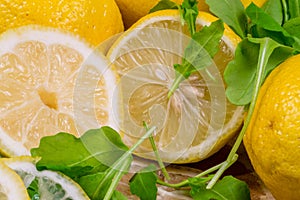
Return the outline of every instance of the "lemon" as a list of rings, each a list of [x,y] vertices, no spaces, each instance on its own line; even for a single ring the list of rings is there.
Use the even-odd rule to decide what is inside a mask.
[[[16,28],[20,26],[28,25],[32,24],[48,26],[69,31],[79,35],[87,41],[94,45],[96,45],[115,34],[123,31],[123,26],[122,17],[118,8],[114,0],[51,0],[42,1],[38,0],[17,0],[11,1],[5,0],[1,2],[0,9],[0,33],[12,28]]]
[[[18,174],[2,163],[0,163],[0,177],[1,175],[0,184],[0,199],[3,200],[14,200],[19,199],[24,200],[28,200],[30,199],[27,193],[26,187],[25,186],[22,180],[18,175]]]
[[[150,9],[154,7],[160,0],[138,0],[134,1],[130,0],[116,0],[116,2],[121,11],[125,27],[126,28],[128,28],[136,22],[136,21],[149,13]],[[198,6],[199,10],[204,11],[208,11],[208,6],[205,2],[205,0],[200,0],[198,4]],[[174,0],[175,3],[180,4],[181,4],[183,0]]]
[[[48,170],[38,171],[35,165],[36,160],[33,157],[26,157],[3,158],[0,161],[6,165],[12,170],[16,172],[23,181],[26,187],[29,187],[35,181],[38,187],[38,192],[40,196],[40,199],[62,199],[60,200],[68,199],[85,200],[89,199],[85,192],[81,188],[78,184],[68,177],[61,173]],[[15,199],[20,199],[19,197]]]
[[[190,40],[186,26],[181,26],[179,11],[175,10],[165,10],[150,14],[141,19],[123,34],[112,46],[108,53],[108,58],[116,68],[120,79],[118,84],[121,96],[120,101],[121,119],[119,128],[124,135],[123,140],[129,146],[133,145],[145,132],[143,121],[150,126],[156,126],[155,140],[159,150],[160,155],[165,162],[182,163],[194,162],[204,159],[216,152],[233,137],[243,121],[243,107],[237,107],[231,104],[226,100],[222,74],[226,65],[233,58],[235,47],[240,40],[227,26],[220,45],[220,50],[214,58],[215,64],[201,71],[191,75],[189,79],[181,83],[179,88],[170,98],[166,97],[174,79],[175,74],[173,65],[181,62],[184,50]],[[217,19],[211,15],[201,11],[197,19],[197,28],[208,25]],[[144,142],[135,153],[146,158],[154,158],[150,143]]]
[[[252,4],[252,2],[259,7],[263,6],[263,4],[268,0],[241,0],[241,1],[246,8],[251,2]]]
[[[284,199],[294,200],[299,199],[300,193],[300,161],[299,163],[300,152],[300,71],[297,67],[300,63],[300,55],[296,55],[288,59],[278,66],[267,78],[259,92],[258,97],[252,117],[244,139],[244,143],[249,156],[255,170],[265,184],[271,192],[275,198],[279,200]]]
[[[55,134],[61,131],[71,133],[78,136],[85,131],[92,128],[97,128],[103,125],[115,126],[111,106],[113,93],[111,89],[116,83],[115,73],[107,66],[105,57],[99,52],[94,50],[86,43],[82,41],[77,37],[68,33],[55,29],[38,26],[27,26],[7,31],[0,36],[0,151],[7,156],[24,155],[29,155],[29,150],[34,147],[38,146],[40,138],[47,135]]]

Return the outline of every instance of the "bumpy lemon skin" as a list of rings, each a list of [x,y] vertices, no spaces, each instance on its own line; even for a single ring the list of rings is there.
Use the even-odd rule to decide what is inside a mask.
[[[257,173],[276,199],[281,200],[298,200],[300,196],[300,142],[300,56],[299,54],[288,59],[275,69],[268,77],[260,90],[256,106],[244,139],[244,143],[253,166]]]
[[[63,29],[79,35],[94,46],[96,46],[103,41],[115,34],[122,32],[124,28],[121,14],[114,0],[42,0],[44,1],[36,0],[16,0],[12,1],[8,0],[3,0],[0,5],[0,33],[1,33],[9,29],[16,28],[20,26],[29,25],[31,24],[40,25]]]

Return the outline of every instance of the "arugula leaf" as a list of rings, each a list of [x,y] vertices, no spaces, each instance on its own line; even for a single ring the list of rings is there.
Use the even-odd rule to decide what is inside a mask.
[[[193,35],[196,31],[196,19],[198,15],[198,6],[196,5],[199,3],[195,0],[185,0],[182,2],[181,9],[182,14],[181,12],[182,17],[187,24],[188,26],[189,32],[190,30],[190,35],[193,36]]]
[[[39,188],[38,184],[38,180],[35,178],[30,184],[27,188],[27,192],[29,196],[32,200],[33,200],[37,199],[36,200],[40,199]]]
[[[300,39],[300,17],[295,18],[291,19],[290,20],[286,22],[283,26],[286,31],[290,34],[299,39]]]
[[[152,164],[141,170],[133,176],[130,180],[130,189],[131,193],[137,195],[142,200],[155,200],[157,195],[157,189],[156,185],[157,177],[154,171],[156,171],[156,169],[155,165]]]
[[[154,7],[150,9],[149,13],[152,13],[160,10],[171,9],[178,9],[179,7],[179,5],[174,2],[170,0],[160,0]]]
[[[265,37],[269,37],[281,44],[294,47],[295,48],[299,48],[300,46],[300,41],[291,35],[279,24],[269,15],[262,9],[256,6],[256,5],[252,3],[247,7],[246,12],[247,14],[250,18],[253,25],[252,28],[253,37],[260,38]]]
[[[250,103],[252,99],[254,89],[255,81],[255,77],[257,72],[257,68],[260,52],[260,51],[264,51],[266,55],[265,60],[267,64],[266,69],[264,73],[264,80],[269,72],[273,69],[280,63],[292,55],[293,55],[294,49],[280,44],[269,38],[262,38],[258,39],[250,38],[248,39],[244,39],[237,47],[235,52],[235,56],[234,60],[229,63],[226,68],[224,74],[224,79],[227,85],[226,94],[229,101],[236,105],[246,105]],[[262,44],[267,44],[262,48]]]
[[[288,3],[288,8],[289,14],[288,12],[290,19],[291,19],[295,18],[300,17],[300,1],[298,0],[289,0],[287,1]]]
[[[212,199],[225,200],[250,200],[250,192],[248,187],[246,183],[235,178],[231,176],[227,176],[215,184],[215,186],[211,189],[206,189],[204,184],[201,181],[199,185],[198,180],[190,179],[191,192],[190,193],[194,200]]]
[[[67,133],[59,133],[53,136],[42,137],[38,148],[31,149],[31,155],[42,157],[36,164],[38,170],[48,169],[58,171],[59,171],[73,178],[94,173],[95,172],[104,171],[112,165],[124,152],[128,150],[128,147],[124,145],[118,133],[110,127],[103,127],[99,129],[90,130],[85,133],[79,138]]]
[[[174,65],[176,72],[176,76],[168,95],[170,97],[175,90],[179,87],[180,82],[187,78],[194,72],[202,69],[212,64],[213,62],[212,58],[213,58],[215,54],[219,51],[219,46],[224,30],[224,26],[222,20],[216,20],[218,21],[212,22],[210,26],[204,26],[200,31],[195,33],[192,37],[192,39],[189,43],[185,50],[184,54],[184,58],[182,60],[182,64],[178,64]]]
[[[209,6],[211,12],[218,16],[225,23],[238,35],[242,38],[245,38],[247,34],[247,17],[245,12],[244,7],[240,0],[217,0],[219,1],[213,0],[206,0],[206,2]]]
[[[277,23],[281,25],[283,22],[283,11],[282,5],[280,0],[270,0],[266,1],[262,7],[263,11],[272,17]]]
[[[111,200],[128,200],[126,196],[120,192],[116,190],[113,194],[111,198]]]

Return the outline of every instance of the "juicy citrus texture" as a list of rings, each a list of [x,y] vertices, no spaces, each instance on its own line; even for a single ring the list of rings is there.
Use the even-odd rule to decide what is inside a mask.
[[[30,199],[27,193],[26,187],[25,186],[22,180],[18,175],[18,174],[2,163],[0,163],[0,178],[1,176],[0,183],[0,199],[3,200],[15,200],[17,199],[28,200]]]
[[[2,158],[0,161],[6,165],[12,170],[17,173],[17,174],[23,181],[26,187],[29,187],[32,182],[35,181],[38,187],[38,192],[41,199],[55,199],[66,200],[70,199],[83,200],[88,200],[89,198],[79,185],[71,179],[61,173],[48,170],[38,171],[35,165],[36,159],[29,157],[15,157],[13,158]],[[20,200],[23,198],[15,198]]]
[[[273,71],[271,73],[261,88],[251,120],[244,139],[245,146],[255,170],[260,177],[277,200],[284,199],[294,200],[299,199],[300,193],[300,161],[299,163],[300,152],[300,71],[297,67],[300,63],[300,54],[290,58],[284,62]]]
[[[148,14],[151,8],[152,8],[161,0],[138,0],[134,1],[130,0],[116,0],[116,2],[121,11],[125,27],[126,28],[128,28],[133,24],[139,19],[144,16]],[[200,0],[198,4],[198,6],[199,10],[204,11],[208,11],[208,7],[204,0]],[[175,3],[181,4],[183,0],[174,0]]]
[[[182,27],[178,10],[165,10],[150,14],[141,19],[123,34],[113,45],[108,53],[108,57],[116,67],[120,77],[120,90],[122,94],[121,102],[122,114],[121,129],[125,134],[122,140],[130,146],[146,132],[142,125],[144,120],[150,126],[157,126],[159,130],[155,134],[155,140],[160,151],[160,155],[165,162],[187,163],[201,160],[209,156],[221,148],[234,134],[241,124],[243,108],[234,106],[226,101],[224,85],[221,76],[227,63],[233,58],[234,49],[239,39],[227,26],[220,46],[220,50],[214,58],[217,68],[207,68],[207,72],[196,72],[188,80],[183,82],[169,100],[167,94],[173,82],[175,73],[173,65],[181,62],[184,49],[191,38],[186,35],[188,31],[186,26]],[[207,25],[217,19],[208,13],[200,12],[197,22],[197,29]],[[154,158],[150,144],[146,141],[136,153],[141,156],[149,158]]]
[[[59,28],[78,34],[93,45],[97,45],[104,40],[115,34],[123,31],[123,24],[120,12],[114,0],[48,0],[44,1],[36,0],[16,0],[12,1],[8,0],[1,1],[0,10],[0,33],[1,33],[9,29],[31,24],[35,24]]]
[[[107,68],[104,57],[97,53],[85,43],[81,41],[76,37],[66,33],[61,32],[56,29],[43,28],[39,26],[30,26],[8,31],[0,37],[0,146],[0,151],[8,156],[29,154],[29,149],[38,146],[40,138],[47,135],[55,134],[62,131],[78,135],[91,128],[97,128],[102,125],[110,125],[114,127],[112,120],[111,101],[113,95],[111,89],[115,84],[115,76],[111,70]]]

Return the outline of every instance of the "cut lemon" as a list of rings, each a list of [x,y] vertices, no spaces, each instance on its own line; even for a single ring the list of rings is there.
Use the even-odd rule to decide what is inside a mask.
[[[187,26],[182,26],[178,10],[165,10],[150,14],[141,19],[123,34],[112,46],[108,53],[108,58],[117,69],[120,79],[119,86],[122,96],[120,104],[122,116],[120,123],[120,129],[124,134],[124,142],[131,146],[146,132],[142,122],[146,122],[150,126],[157,126],[155,138],[160,154],[164,162],[181,163],[194,162],[204,159],[216,152],[233,137],[243,122],[243,107],[237,107],[229,103],[226,99],[222,76],[224,69],[228,62],[232,60],[235,47],[240,40],[226,25],[220,46],[220,50],[214,58],[215,65],[205,67],[205,69],[191,75],[189,79],[184,81],[171,97],[167,97],[168,92],[174,80],[175,74],[173,65],[182,61],[184,50],[190,40]],[[210,24],[217,19],[208,13],[200,12],[197,21],[197,29]],[[155,158],[149,142],[145,142],[136,153],[142,157]]]
[[[35,164],[35,160],[30,157],[16,157],[12,158],[5,158],[1,159],[3,163],[16,172],[23,181],[27,189],[33,182],[37,187],[37,191],[40,199],[58,199],[65,200],[69,199],[84,200],[89,199],[85,192],[81,188],[78,184],[68,177],[60,173],[48,170],[37,171]],[[15,198],[21,200],[23,198]],[[15,188],[15,186],[12,187]]]
[[[26,26],[21,28],[10,30],[0,36],[0,147],[0,151],[7,156],[20,155],[28,155],[31,148],[38,146],[41,137],[58,133],[62,131],[78,135],[91,128],[97,128],[103,125],[108,125],[114,127],[111,108],[112,91],[111,90],[115,84],[115,75],[112,70],[107,67],[105,57],[91,48],[77,37],[55,29],[44,28],[40,26]]]
[[[28,200],[30,199],[27,193],[26,187],[25,186],[22,180],[19,175],[4,164],[0,162],[0,178],[1,176],[0,183],[0,199],[3,200],[14,200],[18,199],[23,200]]]

